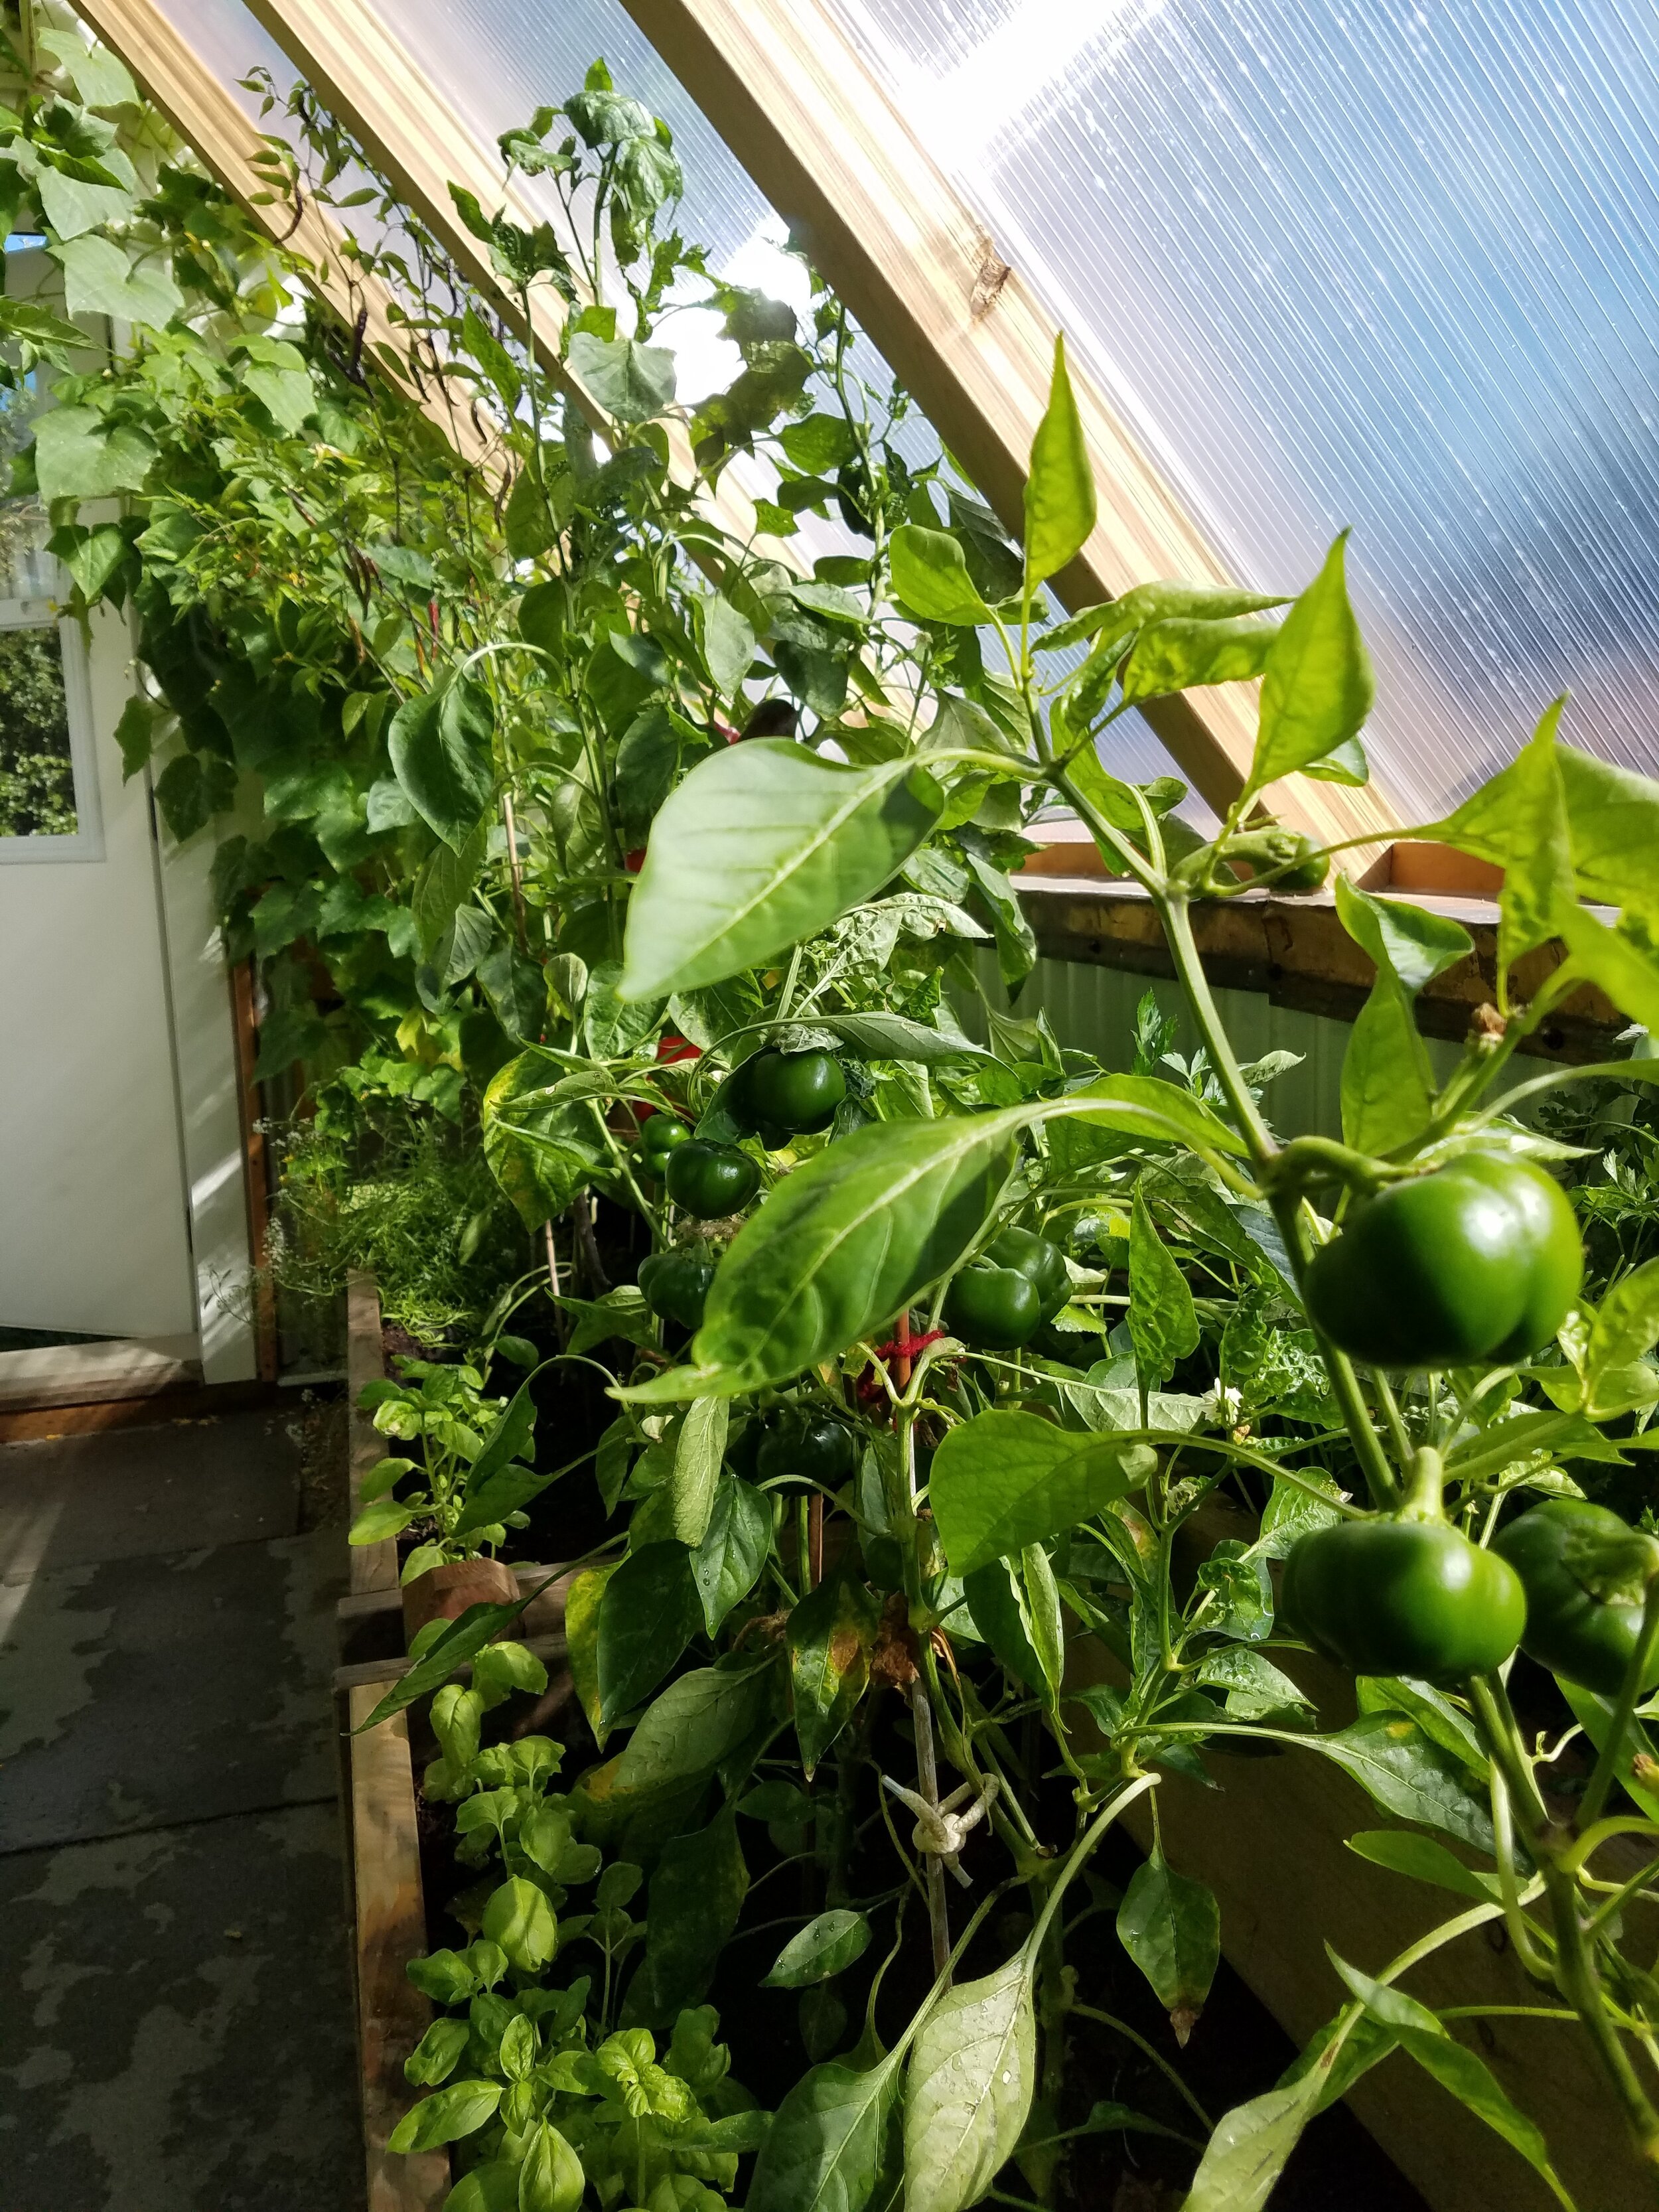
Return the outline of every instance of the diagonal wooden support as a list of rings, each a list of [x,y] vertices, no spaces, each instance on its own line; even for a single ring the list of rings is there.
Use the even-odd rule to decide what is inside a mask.
[[[774,207],[803,233],[817,263],[1011,530],[1020,526],[1027,455],[1047,398],[1056,325],[1021,272],[1011,269],[850,41],[826,0],[623,0]],[[1117,416],[1073,368],[1097,479],[1101,522],[1077,563],[1057,584],[1067,605],[1089,605],[1157,576],[1208,584],[1234,581],[1172,489]],[[1140,709],[1185,774],[1217,811],[1224,811],[1242,786],[1255,739],[1253,689],[1230,685],[1148,703]],[[1283,820],[1325,841],[1375,834],[1378,845],[1344,856],[1353,873],[1376,861],[1399,823],[1380,793],[1294,778],[1275,787],[1272,799]]]

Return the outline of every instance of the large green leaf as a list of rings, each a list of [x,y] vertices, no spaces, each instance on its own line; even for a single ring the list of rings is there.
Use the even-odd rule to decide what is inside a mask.
[[[1261,674],[1278,633],[1274,628],[1243,616],[1224,622],[1172,616],[1144,627],[1123,668],[1121,679],[1124,701],[1133,702],[1199,686],[1253,679]]]
[[[940,1444],[929,1470],[928,1500],[952,1574],[960,1576],[1065,1532],[1146,1480],[1146,1469],[1126,1466],[1124,1449],[1105,1435],[1065,1431],[1031,1413],[996,1409],[953,1427]]]
[[[631,339],[605,340],[591,331],[578,331],[572,340],[569,355],[570,369],[592,398],[614,421],[627,424],[644,422],[662,413],[673,400],[676,385],[675,354],[666,349],[645,346]]]
[[[720,1953],[735,1929],[750,1881],[738,1834],[735,1810],[728,1804],[705,1831],[668,1842],[652,1876],[647,1896],[646,1952],[629,1988],[623,2014],[623,2026],[640,2025],[659,2030],[668,2027],[684,2008],[697,2004],[705,1994]]]
[[[837,1907],[820,1914],[787,1943],[760,1986],[782,1988],[804,1988],[830,1978],[855,1961],[869,1947],[872,1931],[864,1912]]]
[[[1036,2039],[1030,1958],[1024,1948],[992,1975],[953,1987],[937,2004],[917,2036],[907,2082],[905,2118],[906,2212],[958,2212],[980,2203],[1013,2152],[1024,2126],[1035,2086]]]
[[[773,1534],[772,1510],[767,1496],[749,1484],[732,1479],[722,1481],[716,1491],[702,1540],[690,1556],[691,1572],[703,1610],[705,1628],[711,1638],[734,1607],[756,1586],[769,1555]]]
[[[905,759],[858,769],[831,763],[791,741],[757,739],[714,753],[695,767],[659,812],[628,915],[622,994],[627,1000],[659,998],[713,982],[769,960],[798,941],[812,936],[883,888],[925,837],[937,816],[937,793],[924,772]]]
[[[407,2154],[433,2149],[475,2132],[493,2117],[503,2092],[501,2083],[477,2080],[453,2083],[418,2103],[399,2121],[388,2140],[387,2148],[397,2154]]]
[[[879,1612],[862,1576],[844,1566],[834,1572],[790,1611],[787,1629],[787,1644],[796,1729],[803,1765],[808,1779],[851,1717],[868,1683],[870,1655],[879,1627]]]
[[[1583,898],[1652,917],[1659,915],[1659,783],[1558,742],[1553,751],[1562,781],[1577,888]],[[1519,759],[1476,790],[1449,817],[1427,833],[1506,869],[1522,856],[1526,836],[1524,811],[1516,805],[1522,764]]]
[[[1461,1762],[1433,1741],[1414,1720],[1395,1713],[1366,1713],[1342,1730],[1328,1735],[1311,1735],[1297,1740],[1339,1765],[1385,1810],[1401,1819],[1440,1830],[1490,1853],[1494,1847],[1487,1800],[1474,1790]]]
[[[405,702],[394,715],[387,738],[393,770],[407,798],[434,832],[458,852],[463,848],[494,796],[494,708],[487,690],[465,677],[447,686]]]
[[[1341,1109],[1345,1140],[1357,1149],[1374,1154],[1387,1153],[1418,1137],[1429,1122],[1434,1085],[1432,1068],[1413,1011],[1413,998],[1425,985],[1471,951],[1474,942],[1457,922],[1402,902],[1372,896],[1339,877],[1335,892],[1338,912],[1348,933],[1374,960],[1377,972],[1373,989],[1352,1029],[1344,1058],[1341,1081]]]
[[[1262,2212],[1308,2123],[1318,2107],[1328,2070],[1317,2065],[1293,2083],[1273,2089],[1229,2111],[1218,2123],[1206,2147],[1182,2212]]]
[[[599,1603],[597,1666],[601,1723],[607,1729],[646,1697],[673,1667],[700,1624],[701,1612],[684,1546],[669,1541],[649,1544],[629,1555],[609,1578]]]
[[[1093,471],[1066,366],[1063,337],[1057,336],[1048,404],[1034,439],[1024,495],[1026,576],[1028,591],[1066,567],[1086,543],[1096,525],[1097,502]]]
[[[1565,781],[1556,754],[1555,738],[1565,699],[1559,699],[1544,713],[1533,738],[1513,766],[1510,823],[1510,853],[1500,895],[1499,961],[1504,969],[1554,936],[1562,914],[1575,901],[1575,877]]]
[[[1219,1961],[1220,1912],[1218,1899],[1206,1884],[1173,1871],[1158,1855],[1135,1869],[1116,1916],[1116,1931],[1127,1954],[1146,1976],[1159,2002],[1170,2015],[1177,2041],[1184,2045],[1206,2002]]]
[[[49,504],[62,498],[99,499],[142,489],[158,450],[148,434],[131,424],[111,422],[90,407],[59,406],[42,414],[34,425],[34,459],[40,497]]]
[[[747,2201],[747,2212],[866,2212],[882,2171],[887,2136],[899,2088],[899,2060],[895,2055],[866,2069],[834,2062],[813,2068],[787,2093],[757,2160]]]
[[[511,1199],[527,1230],[559,1216],[593,1177],[601,1163],[592,1116],[582,1105],[552,1097],[544,1059],[528,1052],[505,1064],[489,1081],[481,1110],[482,1144],[486,1161],[506,1194]]]
[[[1340,750],[1356,737],[1371,707],[1375,686],[1371,665],[1347,595],[1345,570],[1346,532],[1334,541],[1319,575],[1295,601],[1266,659],[1258,738],[1247,788],[1253,792]]]
[[[730,1663],[694,1670],[677,1679],[653,1703],[636,1726],[617,1765],[616,1788],[635,1790],[680,1782],[713,1770],[751,1733],[762,1716],[768,1691],[768,1668]]]
[[[92,231],[52,246],[51,250],[64,270],[65,303],[70,315],[100,315],[134,325],[163,329],[184,306],[183,295],[162,264],[155,262],[131,263],[125,252],[108,236]]]
[[[674,1535],[692,1550],[702,1544],[708,1529],[725,1453],[730,1408],[728,1401],[713,1397],[693,1401],[684,1417],[676,1444],[673,1468],[670,1479]]]
[[[715,1391],[727,1396],[786,1380],[864,1337],[959,1261],[987,1218],[1013,1164],[1024,1113],[1016,1110],[964,1119],[867,1127],[828,1148],[787,1177],[740,1231],[719,1266],[693,1349],[695,1367],[672,1371],[643,1390],[655,1399]]]
[[[972,628],[990,622],[993,616],[969,576],[961,544],[951,534],[907,522],[894,532],[890,544],[894,592],[905,608],[922,620]]]

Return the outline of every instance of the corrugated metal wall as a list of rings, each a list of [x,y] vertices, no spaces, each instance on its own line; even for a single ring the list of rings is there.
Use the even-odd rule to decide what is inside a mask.
[[[1218,989],[1217,1004],[1242,1060],[1248,1063],[1281,1049],[1301,1054],[1301,1064],[1276,1079],[1263,1101],[1274,1127],[1284,1137],[1313,1133],[1340,1137],[1340,1074],[1350,1031],[1349,1024],[1273,1005],[1265,994]],[[1044,1012],[1061,1045],[1090,1051],[1112,1070],[1127,1070],[1131,1062],[1135,1010],[1146,990],[1152,989],[1163,1011],[1176,1015],[1180,1024],[1175,1050],[1188,1055],[1199,1042],[1177,983],[1092,963],[1041,959],[1011,1012],[1027,1019]],[[994,954],[982,951],[976,964],[989,1003],[1000,1008],[1007,1003]],[[1461,1057],[1458,1046],[1427,1039],[1431,1060],[1442,1081]],[[958,1009],[969,1033],[983,1042],[985,1029],[981,1009],[968,1003]]]

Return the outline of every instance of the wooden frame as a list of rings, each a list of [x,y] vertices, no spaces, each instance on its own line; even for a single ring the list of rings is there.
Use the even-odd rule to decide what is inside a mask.
[[[1010,529],[1019,529],[1027,459],[1047,398],[1056,326],[1023,276],[1000,261],[990,236],[920,143],[905,117],[855,50],[825,0],[623,0],[629,15],[685,85],[772,204],[810,240],[812,255]],[[1074,607],[1106,599],[1153,576],[1216,583],[1235,580],[1127,427],[1072,368],[1097,476],[1101,521],[1079,560],[1056,583],[1060,598]],[[1217,812],[1224,812],[1243,782],[1255,736],[1252,687],[1226,686],[1147,703],[1141,711],[1183,772]],[[1378,793],[1291,779],[1274,788],[1281,818],[1325,842],[1374,834],[1378,847],[1350,856],[1356,873],[1374,864],[1398,823]]]
[[[820,0],[764,9],[750,0],[627,0],[633,14],[781,212],[805,220],[819,261],[1008,524],[1018,528],[1029,444],[1046,401],[1055,329],[1024,283],[994,258],[988,239],[884,97]],[[455,215],[449,183],[529,216],[495,148],[482,144],[367,0],[247,0],[252,11],[475,281],[500,296],[486,254]],[[1226,581],[1222,565],[1112,411],[1079,378],[1079,392],[1100,477],[1103,522],[1064,584],[1073,604],[1109,597],[1152,574]],[[1152,703],[1145,710],[1160,738],[1209,803],[1224,811],[1241,787],[1254,742],[1255,708],[1249,687],[1232,686]],[[1374,834],[1378,843],[1353,855],[1356,870],[1375,866],[1396,822],[1377,793],[1291,779],[1275,794],[1285,818],[1327,841]],[[541,295],[530,335],[546,361],[556,362],[562,318],[556,299]],[[728,478],[718,495],[725,526],[746,538],[753,518]]]

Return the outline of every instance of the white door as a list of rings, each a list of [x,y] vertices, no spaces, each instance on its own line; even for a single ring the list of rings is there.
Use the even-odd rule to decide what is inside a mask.
[[[133,686],[132,639],[125,619],[105,609],[94,617],[88,640],[55,609],[57,565],[6,528],[0,510],[0,1329],[151,1340],[179,1358],[204,1358],[210,1380],[252,1372],[249,1333],[237,1309],[246,1291],[247,1247],[229,990],[207,907],[208,832],[184,850],[159,848],[147,774],[125,782],[113,732]],[[57,272],[14,240],[5,257],[8,293],[30,294]]]

